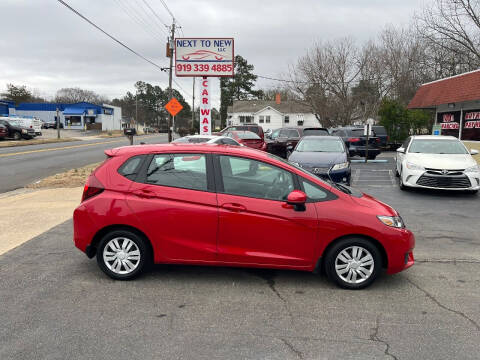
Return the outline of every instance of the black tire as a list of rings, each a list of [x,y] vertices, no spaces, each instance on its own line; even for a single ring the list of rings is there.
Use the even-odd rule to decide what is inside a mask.
[[[15,133],[14,131],[13,138],[14,140],[18,140],[17,141],[22,139],[22,136],[20,132],[16,131]]]
[[[399,178],[399,186],[400,190],[404,191],[408,190],[406,186],[403,183],[402,173],[400,171]]]
[[[375,160],[377,155],[368,155],[368,159],[371,160]]]
[[[375,245],[369,240],[362,238],[351,237],[340,240],[331,247],[325,257],[324,269],[328,279],[340,287],[346,289],[357,290],[365,288],[372,284],[381,272],[382,270],[382,257],[381,253]],[[368,251],[372,258],[373,267],[367,278],[357,283],[347,282],[337,273],[336,264],[337,257],[341,252],[345,250],[348,252],[353,247],[360,247],[364,251]],[[361,273],[356,270],[351,270],[359,274]],[[361,252],[366,256],[368,252]],[[340,259],[339,262],[343,262]]]
[[[136,233],[126,230],[116,230],[109,233],[102,238],[99,244],[96,252],[97,258],[97,263],[103,272],[113,279],[118,280],[128,280],[133,279],[141,274],[151,261],[152,254],[150,254],[150,248],[147,244],[145,239]],[[127,258],[124,260],[130,260],[130,263],[136,264],[136,266],[131,272],[123,263],[120,267],[120,271],[130,271],[126,273],[119,273],[111,270],[112,264],[116,263],[109,264],[104,258],[104,251],[106,246],[114,239],[117,239],[117,242],[120,246],[124,244],[122,239],[127,239],[134,243],[140,254],[140,259],[136,262]],[[110,253],[114,253],[109,246],[106,252]],[[136,251],[136,250],[133,244],[132,246],[130,251]]]
[[[467,192],[468,194],[472,194],[473,195],[478,193],[478,190],[468,190]]]
[[[396,164],[395,166],[395,176],[398,178],[400,175],[398,171]]]

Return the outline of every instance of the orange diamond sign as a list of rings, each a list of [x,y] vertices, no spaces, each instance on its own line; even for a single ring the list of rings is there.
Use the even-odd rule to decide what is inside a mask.
[[[172,97],[172,99],[165,105],[165,109],[173,116],[175,116],[184,108],[176,98]]]

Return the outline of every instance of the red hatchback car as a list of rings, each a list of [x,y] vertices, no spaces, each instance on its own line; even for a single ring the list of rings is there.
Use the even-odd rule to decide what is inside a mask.
[[[317,177],[270,154],[256,150],[222,145],[167,144],[123,147],[105,151],[108,159],[94,171],[87,181],[81,203],[74,212],[74,244],[90,258],[95,256],[101,269],[113,279],[131,279],[138,275],[152,262],[159,263],[275,268],[323,272],[340,287],[358,289],[369,286],[385,268],[388,273],[396,273],[413,265],[414,237],[395,210],[371,197],[346,186],[327,183]]]
[[[265,141],[258,135],[251,131],[228,131],[223,134],[224,136],[232,138],[238,142],[243,145],[251,148],[260,150],[265,151],[267,147]]]

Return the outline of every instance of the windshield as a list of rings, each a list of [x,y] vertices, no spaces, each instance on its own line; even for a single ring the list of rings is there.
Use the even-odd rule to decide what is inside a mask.
[[[261,139],[258,135],[250,131],[245,131],[243,132],[238,132],[237,135],[240,139],[249,140],[257,140]]]
[[[329,152],[333,153],[344,152],[344,147],[342,142],[338,139],[323,138],[311,139],[306,138],[300,141],[295,151],[302,152]]]
[[[327,131],[324,129],[316,129],[313,128],[309,129],[304,129],[303,134],[303,136],[316,135],[329,135],[328,131]]]
[[[468,153],[466,149],[460,141],[456,140],[441,140],[417,139],[413,140],[408,151],[410,153],[415,153],[438,154],[466,154]]]
[[[363,128],[359,128],[357,129],[346,129],[346,133],[350,136],[354,136],[358,137],[359,136],[363,136],[364,134],[364,130]]]
[[[13,126],[15,126],[19,127],[20,125],[17,121],[13,120],[9,120],[8,122]]]

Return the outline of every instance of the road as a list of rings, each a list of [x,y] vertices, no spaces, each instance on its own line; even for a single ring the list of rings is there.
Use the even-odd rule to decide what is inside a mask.
[[[124,136],[120,138],[110,138],[38,145],[4,148],[0,148],[0,193],[17,189],[48,176],[54,174],[74,168],[84,166],[93,163],[102,161],[105,157],[104,150],[115,147],[127,145],[130,143]],[[167,134],[159,134],[157,135],[139,136],[134,138],[134,143],[137,144],[141,142],[150,143],[167,143]]]
[[[480,327],[480,237],[478,230],[479,195],[464,195],[452,192],[400,191],[393,176],[391,158],[387,164],[354,164],[354,185],[395,207],[416,235],[416,264],[404,272],[391,276],[383,275],[370,287],[361,291],[340,290],[323,277],[309,273],[279,270],[159,265],[137,280],[125,282],[113,281],[102,273],[94,259],[90,260],[73,246],[71,219],[0,257],[0,359],[133,359],[455,359],[478,359]]]

